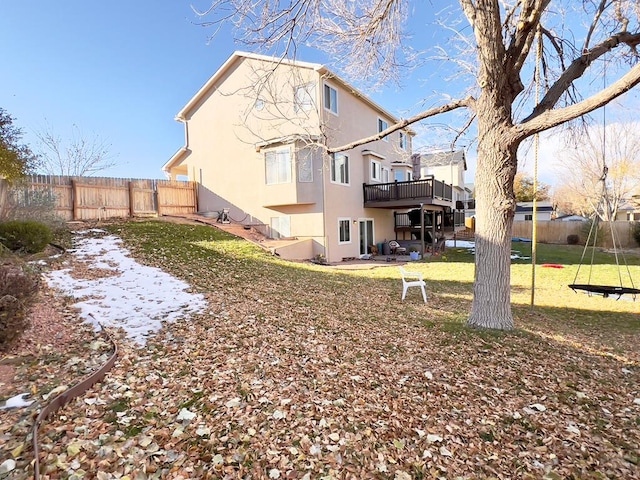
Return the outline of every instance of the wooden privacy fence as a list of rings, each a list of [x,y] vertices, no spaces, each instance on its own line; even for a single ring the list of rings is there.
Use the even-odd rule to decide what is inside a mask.
[[[31,175],[18,184],[8,187],[6,198],[0,205],[9,206],[13,208],[31,208],[35,206],[46,207],[53,210],[57,216],[65,220],[97,220],[115,217],[174,215],[193,213],[197,212],[197,184],[192,182],[146,179],[133,179],[94,177],[71,177],[65,176]]]
[[[584,244],[588,236],[590,223],[578,221],[563,221],[554,220],[550,221],[537,221],[537,238],[540,243],[561,244],[567,244],[567,237],[570,235],[578,235],[580,244]],[[633,237],[634,222],[620,221],[614,221],[611,226],[608,222],[600,222],[599,242],[604,248],[609,248],[613,247],[611,236],[611,229],[612,227],[617,241],[616,247],[631,248],[638,247],[638,245]],[[518,237],[531,239],[532,235],[533,221],[514,221],[512,233],[514,237]]]

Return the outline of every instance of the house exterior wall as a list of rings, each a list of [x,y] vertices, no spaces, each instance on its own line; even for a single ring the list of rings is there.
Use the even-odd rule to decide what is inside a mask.
[[[356,257],[363,253],[360,243],[359,221],[373,220],[373,238],[367,238],[364,246],[395,238],[393,211],[384,209],[363,209],[363,184],[382,183],[382,179],[376,181],[372,176],[372,162],[376,162],[388,171],[386,182],[393,182],[394,172],[392,162],[400,160],[408,163],[410,159],[411,145],[409,135],[406,150],[400,149],[400,132],[394,132],[388,136],[388,140],[380,140],[342,152],[350,158],[349,185],[343,185],[331,181],[328,168],[325,184],[325,226],[329,246],[328,259],[334,261],[349,257]],[[358,139],[367,137],[378,133],[378,120],[383,120],[389,125],[394,123],[393,119],[380,113],[332,79],[325,79],[324,83],[336,89],[338,97],[338,110],[337,115],[323,108],[323,118],[327,139],[327,145],[331,148],[341,146]],[[351,227],[350,243],[339,243],[339,219],[348,219]],[[330,157],[326,156],[326,162],[330,164]]]
[[[331,263],[346,257],[357,257],[362,253],[359,232],[360,221],[373,220],[373,237],[367,239],[367,245],[395,238],[393,211],[381,209],[364,209],[362,183],[375,183],[371,178],[372,161],[387,170],[389,183],[393,181],[392,162],[409,161],[411,150],[411,136],[405,132],[406,149],[400,149],[400,132],[391,133],[388,141],[381,140],[343,152],[349,159],[349,181],[347,186],[331,180],[331,156],[312,144],[324,141],[331,149],[377,133],[379,118],[391,126],[395,120],[323,69],[281,63],[274,69],[274,63],[255,56],[241,56],[225,65],[181,112],[186,134],[186,153],[173,156],[177,161],[167,169],[171,172],[187,173],[189,179],[200,183],[200,204],[210,211],[219,211],[227,207],[232,221],[256,226],[271,237],[294,237],[311,242],[313,255],[324,254]],[[268,184],[266,164],[268,154],[275,158],[283,151],[288,151],[291,159],[290,182]],[[337,93],[337,115],[324,107],[325,83]],[[303,85],[308,95],[304,106],[293,101]],[[344,227],[348,219],[350,234],[348,241],[340,241],[340,226]],[[309,247],[288,250],[309,253]],[[303,158],[311,158],[311,164],[304,163]]]

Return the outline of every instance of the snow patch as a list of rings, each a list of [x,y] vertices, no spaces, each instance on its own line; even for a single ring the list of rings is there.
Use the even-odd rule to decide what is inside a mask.
[[[100,326],[122,328],[132,340],[142,345],[146,343],[147,335],[161,329],[163,321],[173,321],[204,310],[206,303],[204,296],[187,292],[190,285],[156,268],[140,264],[130,257],[129,251],[123,247],[121,239],[98,229],[80,232],[83,236],[75,240],[75,248],[68,251],[80,260],[90,261],[90,268],[98,268],[112,271],[113,275],[101,278],[85,280],[73,278],[71,268],[49,272],[45,277],[50,286],[77,300],[74,306],[78,308],[83,319],[92,324],[98,329]],[[86,237],[87,233],[104,235]]]

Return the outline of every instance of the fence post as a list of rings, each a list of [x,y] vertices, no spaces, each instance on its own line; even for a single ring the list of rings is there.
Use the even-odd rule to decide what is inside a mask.
[[[128,183],[129,197],[129,203],[130,217],[133,218],[134,216],[135,211],[134,198],[134,187],[133,182],[131,179]]]
[[[161,203],[162,199],[160,193],[160,183],[159,181],[155,181],[153,182],[156,200],[157,212],[158,217],[162,217],[161,207]]]
[[[193,182],[194,192],[195,214],[199,212],[199,183],[197,182]]]
[[[77,220],[78,216],[78,210],[79,206],[78,204],[79,202],[77,192],[77,183],[75,179],[71,179],[72,193],[71,191],[72,197],[72,218],[73,220]]]

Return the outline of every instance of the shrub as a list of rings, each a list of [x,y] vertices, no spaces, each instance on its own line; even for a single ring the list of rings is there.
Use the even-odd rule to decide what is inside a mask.
[[[52,240],[52,233],[50,228],[45,224],[35,221],[21,221],[15,220],[0,224],[0,242],[13,251],[24,251],[28,253],[36,253],[42,251]]]
[[[636,222],[634,226],[632,232],[633,237],[638,245],[639,247],[640,245],[640,222]]]
[[[6,349],[10,344],[27,326],[27,313],[32,299],[38,288],[39,284],[38,277],[34,274],[30,274],[26,272],[18,266],[10,264],[8,265],[0,265],[0,351]]]
[[[575,245],[579,244],[580,237],[576,234],[572,234],[568,235],[566,240],[568,245]]]
[[[601,247],[606,244],[610,236],[609,229],[605,227],[602,222],[595,219],[592,218],[582,224],[581,235],[583,239],[588,239],[589,246],[596,246]],[[596,220],[597,224],[594,228],[593,224]],[[595,239],[595,245],[593,244]],[[588,236],[591,234],[591,237]]]

